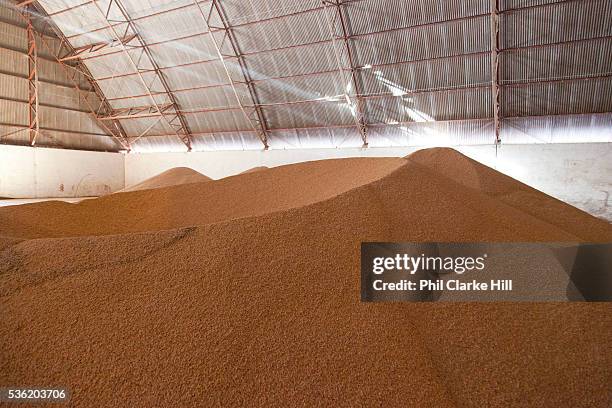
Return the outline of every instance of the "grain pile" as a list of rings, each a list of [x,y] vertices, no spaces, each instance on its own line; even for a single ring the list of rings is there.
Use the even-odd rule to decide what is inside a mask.
[[[304,163],[230,177],[218,181],[181,185],[112,195],[82,202],[76,205],[59,202],[44,202],[31,205],[0,208],[0,234],[26,238],[116,234],[167,229],[207,224],[232,219],[247,217],[304,206],[323,200],[378,179],[404,164],[404,160],[396,158],[381,159],[351,159]]]
[[[612,314],[608,304],[364,304],[359,302],[359,242],[369,241],[609,241],[612,237],[611,225],[569,208],[564,210],[571,220],[556,220],[537,209],[541,205],[565,208],[563,204],[488,170],[453,151],[438,149],[401,159],[354,159],[293,165],[206,183],[187,191],[180,186],[146,192],[127,193],[95,200],[128,211],[135,194],[154,194],[165,211],[183,213],[205,205],[207,211],[187,216],[190,224],[181,225],[178,215],[168,214],[175,225],[163,231],[154,211],[147,207],[141,221],[112,236],[106,228],[87,227],[99,236],[75,237],[70,232],[87,232],[50,223],[37,231],[30,225],[20,232],[18,222],[7,219],[7,208],[0,211],[1,226],[10,226],[12,236],[64,236],[20,241],[0,252],[0,384],[68,384],[73,390],[74,406],[208,406],[212,405],[293,406],[298,405],[373,406],[545,406],[608,407],[612,360]],[[32,205],[29,214],[42,219],[57,210],[71,212],[66,208]],[[233,208],[224,212],[215,195],[237,200],[224,203]],[[185,202],[179,196],[193,191]]]
[[[190,168],[184,167],[176,167],[163,172],[140,183],[126,188],[119,192],[137,191],[160,188],[184,184],[212,181],[212,179]]]
[[[254,172],[263,171],[269,168],[265,166],[259,166],[257,167],[251,168],[240,173],[241,174],[253,173]]]

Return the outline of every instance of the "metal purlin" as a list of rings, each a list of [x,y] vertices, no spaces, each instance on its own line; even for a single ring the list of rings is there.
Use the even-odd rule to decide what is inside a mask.
[[[499,32],[500,20],[499,11],[499,0],[491,0],[491,71],[492,79],[491,83],[493,106],[495,141],[496,151],[501,142],[500,133],[501,128],[500,105],[499,65],[499,57],[500,49]]]

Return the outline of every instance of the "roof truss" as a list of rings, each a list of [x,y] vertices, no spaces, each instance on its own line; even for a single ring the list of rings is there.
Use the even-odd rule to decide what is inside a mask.
[[[23,10],[21,14],[27,24],[29,45],[28,56],[30,63],[30,97],[29,101],[30,111],[30,144],[34,145],[36,137],[41,128],[38,122],[38,104],[37,91],[34,96],[32,91],[36,86],[37,79],[36,68],[32,73],[32,66],[36,66],[38,56],[36,51],[41,44],[60,66],[73,85],[80,99],[85,103],[91,116],[97,121],[98,125],[118,142],[128,152],[131,148],[130,143],[126,133],[119,121],[114,120],[108,125],[98,118],[106,112],[111,112],[112,109],[98,85],[84,65],[77,62],[73,66],[60,59],[61,54],[74,52],[74,50],[61,31],[46,14],[43,8],[35,1],[26,0],[16,6]],[[45,23],[45,28],[48,27],[60,39],[60,47],[56,50],[51,46],[44,35],[37,36],[31,28],[31,15],[41,16]],[[79,83],[79,78],[85,78],[100,102],[96,108],[90,98],[93,93],[89,90],[82,89]]]
[[[264,115],[248,69],[235,37],[225,15],[224,11],[218,0],[211,0],[209,11],[205,11],[203,5],[197,0],[193,0],[196,6],[208,32],[212,43],[222,64],[236,100],[242,112],[261,141],[265,149],[268,149],[268,129]],[[228,56],[237,60],[242,76],[241,80],[236,80],[233,76],[227,60]],[[244,103],[236,88],[241,85],[245,85],[248,91],[251,104],[250,106]],[[220,39],[215,35],[215,31],[222,31],[222,38]],[[214,21],[219,22],[219,26],[214,26]]]
[[[107,43],[115,45],[121,49],[137,74],[156,112],[169,127],[172,131],[186,146],[189,152],[192,148],[191,133],[185,118],[181,113],[175,97],[163,74],[142,37],[139,33],[124,7],[119,0],[110,0],[107,8],[103,9],[98,1],[93,2],[97,10],[102,17],[105,24],[115,37]],[[163,109],[162,105],[154,95],[150,84],[143,78],[143,71],[152,69],[163,88],[163,92],[173,107],[175,114],[171,116],[163,114],[168,108]],[[129,52],[127,42],[136,41],[144,54],[144,58],[136,58]],[[116,24],[117,20],[125,24],[125,29],[123,33],[119,32]]]

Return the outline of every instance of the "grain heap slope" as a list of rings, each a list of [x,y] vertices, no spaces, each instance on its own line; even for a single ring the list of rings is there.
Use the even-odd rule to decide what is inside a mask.
[[[96,236],[33,239],[12,243],[0,253],[0,362],[0,384],[70,384],[75,406],[208,406],[212,405],[291,406],[301,405],[368,406],[545,406],[606,407],[609,401],[612,336],[612,315],[609,304],[563,303],[427,304],[405,303],[366,304],[360,302],[359,246],[362,241],[548,241],[612,240],[611,226],[594,218],[592,231],[580,226],[590,216],[579,213],[562,225],[536,216],[531,202],[503,201],[508,192],[524,190],[517,181],[505,179],[494,170],[486,175],[494,185],[508,183],[501,194],[487,184],[475,184],[472,175],[488,171],[460,158],[456,152],[441,150],[430,159],[456,166],[451,175],[438,170],[444,163],[422,163],[420,157],[388,162],[375,178],[369,161],[330,161],[288,166],[276,172],[276,189],[268,191],[276,201],[285,193],[292,200],[246,217],[246,211],[195,220],[190,226],[160,231],[157,224],[149,231]],[[275,171],[238,175],[229,185],[243,192],[242,200],[248,201],[256,178]],[[215,192],[228,197],[227,190],[208,189],[199,198],[213,204]],[[313,195],[311,176],[332,183]],[[531,192],[538,203],[557,205],[542,193]],[[338,176],[358,178],[360,182],[334,181]],[[178,186],[171,191],[187,193]]]
[[[74,204],[53,201],[26,205],[0,208],[0,235],[26,238],[119,234],[130,232],[161,230],[206,224],[231,219],[254,216],[306,205],[330,198],[341,193],[381,178],[406,163],[402,158],[385,158],[381,159],[345,159],[303,163],[235,176],[219,180],[173,186],[111,195]]]
[[[211,181],[212,179],[190,168],[184,167],[177,167],[165,171],[155,176],[145,180],[135,185],[126,188],[120,191],[121,192],[146,190],[166,187],[185,184]]]

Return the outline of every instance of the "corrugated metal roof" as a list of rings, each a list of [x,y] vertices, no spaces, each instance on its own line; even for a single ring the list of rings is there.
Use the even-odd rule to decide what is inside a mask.
[[[503,95],[502,114],[507,117],[537,115],[555,115],[577,113],[612,112],[612,82],[607,78],[574,81],[570,82],[561,81],[545,84],[514,85],[506,87]]]
[[[257,90],[261,104],[270,104],[288,102],[294,102],[310,100],[323,99],[342,95],[344,91],[339,73],[335,71],[326,73],[314,74],[306,76],[299,76],[280,79],[274,79],[262,81],[257,83]]]
[[[356,57],[356,64],[360,66],[410,61],[489,51],[490,47],[490,20],[488,16],[467,19],[396,31],[382,32],[360,37],[356,37],[353,41]]]
[[[240,109],[234,109],[232,110],[216,111],[192,113],[187,114],[186,117],[193,132],[197,133],[231,131],[250,130],[250,124]]]
[[[490,0],[466,0],[444,1],[416,0],[408,0],[399,2],[395,0],[364,0],[346,3],[347,16],[350,21],[353,34],[361,34],[419,26],[455,19],[486,14],[490,13]]]
[[[502,61],[500,74],[502,83],[506,84],[529,81],[536,81],[544,79],[559,79],[592,76],[612,75],[612,37],[583,42],[571,43],[563,45],[514,50],[501,54]]]
[[[290,48],[253,54],[248,54],[246,57],[249,69],[254,80],[309,74],[338,70],[338,66],[334,51],[333,43],[329,42],[323,42],[301,47]]]
[[[431,91],[453,88],[490,85],[491,77],[491,59],[488,53],[473,54],[434,60],[417,61],[409,63],[377,66],[367,69],[360,70],[358,74],[362,85],[361,92],[366,95],[370,94],[405,93]]]
[[[501,43],[504,48],[521,47],[593,38],[612,35],[612,3],[608,0],[584,0],[559,2],[548,6],[513,10],[503,14],[500,30]]]
[[[426,122],[471,119],[480,119],[492,117],[491,89],[487,88],[461,89],[449,91],[420,93],[394,97],[383,97],[371,98],[366,101],[366,109],[370,123],[390,124],[406,122]]]
[[[261,143],[257,136],[254,132],[246,132],[224,132],[205,134],[194,134],[193,142],[195,150],[256,150],[261,149]]]
[[[293,14],[319,8],[321,7],[321,0],[228,0],[224,0],[223,4],[226,14],[231,25],[238,25]]]
[[[271,129],[280,129],[348,125],[354,124],[354,120],[349,106],[343,101],[336,102],[332,101],[325,101],[321,103],[297,103],[289,105],[283,105],[267,106],[263,109],[269,125]]]
[[[182,109],[188,111],[208,109],[235,108],[239,108],[239,105],[230,85],[219,86],[200,89],[179,91],[175,92],[177,100]],[[238,95],[245,103],[249,101],[248,91],[244,85],[236,87]]]
[[[219,58],[204,21],[214,2],[187,0],[105,0],[104,4],[122,4],[143,43],[148,44],[150,59],[137,41],[128,43],[126,52],[119,45],[84,55],[85,63],[113,108],[152,105],[151,93],[156,104],[169,104],[171,92],[193,135],[194,149],[233,149],[262,147],[257,134],[250,129],[258,122],[239,108],[260,105],[271,148],[361,146],[355,122],[357,104],[363,109],[370,145],[378,146],[417,143],[436,135],[458,143],[493,141],[493,101],[491,89],[491,4],[489,0],[434,1],[426,0],[349,0],[340,6],[324,5],[318,0],[216,0],[222,14],[211,13],[215,40],[220,44],[223,62]],[[514,117],[612,111],[612,3],[608,0],[500,0],[500,76],[503,123]],[[115,39],[107,26],[110,21],[120,33],[127,27],[113,6],[107,22],[92,0],[39,0],[74,47]],[[155,136],[173,132],[162,120],[151,128],[157,117],[121,120],[131,138],[149,130],[136,144],[145,150],[179,144],[175,149],[184,150],[180,138]],[[127,54],[137,61],[139,76]],[[14,46],[24,48],[22,37]],[[224,24],[230,27],[229,35],[222,30]],[[63,89],[54,93],[61,99]],[[161,69],[156,73],[152,61]],[[70,107],[82,107],[76,101]],[[349,80],[354,68],[354,81]]]

